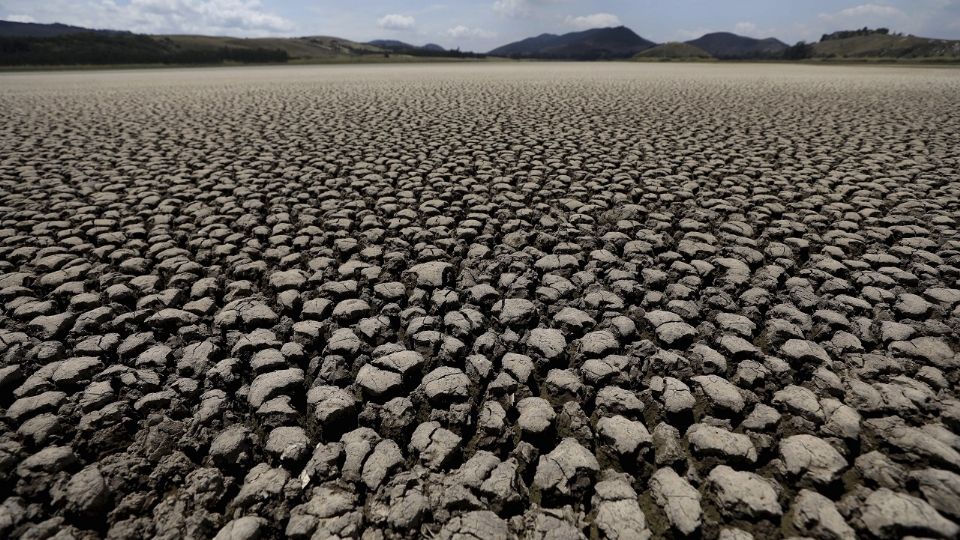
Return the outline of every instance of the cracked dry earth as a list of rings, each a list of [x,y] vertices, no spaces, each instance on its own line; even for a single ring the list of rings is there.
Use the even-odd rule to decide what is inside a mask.
[[[960,519],[960,284],[960,70],[783,66],[524,63],[420,66],[238,68],[1,76],[0,93],[0,538],[49,538],[537,538],[957,538]]]

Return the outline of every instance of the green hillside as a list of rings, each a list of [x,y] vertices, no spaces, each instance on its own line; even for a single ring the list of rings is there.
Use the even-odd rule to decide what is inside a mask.
[[[598,28],[558,35],[547,33],[510,43],[492,50],[488,54],[492,56],[515,58],[565,60],[595,60],[628,59],[643,50],[653,47],[656,44],[643,38],[625,26]]]
[[[168,43],[179,49],[207,49],[230,48],[283,50],[291,60],[318,60],[367,55],[382,56],[386,51],[381,48],[340,38],[324,36],[315,36],[291,38],[241,38],[195,35],[161,35],[154,38]]]
[[[713,58],[711,55],[702,49],[691,44],[679,42],[668,42],[643,51],[633,57],[634,60],[684,60],[689,59],[704,60]]]
[[[16,67],[42,66],[182,64],[355,62],[410,61],[464,59],[476,59],[484,57],[475,53],[429,48],[393,51],[372,45],[335,37],[315,36],[288,38],[241,38],[199,35],[148,35],[128,33],[93,31],[63,33],[56,35],[23,35],[21,29],[15,27],[22,34],[7,35],[0,34],[0,66]]]
[[[288,61],[289,55],[285,50],[252,43],[232,45],[220,41],[195,44],[190,44],[166,37],[121,33],[116,34],[88,32],[46,37],[0,37],[0,65],[11,66],[56,65],[171,64],[209,64],[229,62],[248,63],[271,63]]]
[[[908,35],[875,33],[868,35],[860,35],[838,39],[827,39],[813,44],[812,57],[817,58],[874,58],[889,59],[893,58],[906,59],[937,58],[947,59],[960,57],[960,41],[956,41],[926,38]]]

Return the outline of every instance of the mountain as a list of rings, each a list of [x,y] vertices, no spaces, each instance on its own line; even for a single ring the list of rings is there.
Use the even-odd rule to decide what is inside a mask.
[[[811,56],[815,58],[863,58],[957,60],[960,56],[960,41],[928,38],[909,35],[893,34],[877,31],[866,33],[862,31],[844,31],[826,35],[818,42],[812,45]]]
[[[366,57],[381,58],[386,54],[383,49],[339,38],[320,36],[293,38],[240,38],[194,35],[149,35],[120,32],[70,31],[69,33],[42,37],[32,36],[22,37],[0,36],[0,65],[15,66],[40,65],[178,64],[259,63],[281,63],[289,61],[344,61]]]
[[[55,37],[74,34],[94,32],[96,33],[119,34],[129,34],[129,32],[110,30],[97,30],[57,23],[49,24],[16,22],[0,20],[0,37],[19,38],[34,38]]]
[[[435,44],[418,47],[397,41],[384,41],[381,46],[356,42],[341,38],[325,36],[311,36],[288,38],[243,38],[197,35],[149,35],[107,30],[96,30],[60,24],[41,24],[0,21],[0,66],[58,65],[167,64],[271,63],[295,62],[342,62],[391,59],[403,61],[424,57],[475,58],[483,56],[474,53],[446,50]]]
[[[708,34],[685,43],[698,47],[713,56],[720,59],[743,59],[766,58],[780,58],[788,45],[775,38],[757,39],[726,32],[717,32]]]
[[[621,26],[616,27],[600,28],[558,35],[552,34],[544,34],[508,44],[492,50],[487,54],[494,56],[520,58],[588,60],[620,58],[629,58],[641,51],[654,47],[654,43],[641,37],[628,28]]]
[[[55,23],[47,24],[0,21],[0,66],[245,63],[399,61],[434,59],[482,59],[482,54],[445,49],[437,44],[414,45],[396,40],[377,40],[365,43],[329,36],[310,36],[287,38],[242,38],[196,35],[149,35],[113,30],[97,30]],[[960,62],[960,40],[944,40],[892,33],[887,28],[843,30],[823,35],[818,43],[800,42],[790,47],[775,38],[757,39],[726,33],[712,33],[684,43],[653,44],[624,26],[561,34],[542,34],[493,49],[489,55],[514,58],[588,60],[619,59],[654,60],[715,59],[852,60]]]
[[[0,21],[0,65],[14,66],[39,65],[182,64],[253,63],[282,63],[290,60],[307,61],[343,61],[365,57],[382,58],[386,51],[380,48],[335,37],[315,36],[292,38],[241,38],[195,35],[148,35],[108,30],[96,30],[60,24],[41,24]]]
[[[632,58],[636,60],[650,59],[665,60],[675,59],[679,60],[686,59],[712,59],[713,57],[707,52],[700,48],[688,43],[672,42],[668,42],[642,51]]]
[[[47,37],[0,37],[0,65],[8,66],[161,64],[216,64],[228,62],[239,63],[275,63],[288,61],[290,56],[283,48],[271,47],[269,43],[251,40],[243,44],[228,45],[227,39],[209,38],[205,40],[195,36],[155,36],[127,33],[80,32]]]
[[[447,51],[444,48],[436,44],[430,43],[420,46],[414,45],[397,40],[373,40],[365,43],[383,49],[399,52],[412,51],[436,52],[438,53]]]
[[[413,49],[418,47],[398,40],[385,40],[379,39],[366,42],[366,44],[378,47],[385,49]]]
[[[286,52],[291,60],[331,60],[355,57],[383,55],[384,49],[338,37],[326,36],[310,36],[287,38],[239,38],[216,36],[178,35],[155,36],[155,38],[169,40],[181,47],[227,47],[280,49]]]

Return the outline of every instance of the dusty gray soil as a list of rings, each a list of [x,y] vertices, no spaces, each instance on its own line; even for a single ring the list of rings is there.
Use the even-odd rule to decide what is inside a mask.
[[[451,538],[816,537],[957,537],[960,518],[960,231],[960,70],[723,65],[533,64],[488,65],[265,68],[0,75],[0,537],[9,538]]]

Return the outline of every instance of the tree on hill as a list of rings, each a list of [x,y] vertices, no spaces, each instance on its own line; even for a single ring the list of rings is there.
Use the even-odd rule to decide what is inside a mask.
[[[804,41],[800,41],[784,50],[783,58],[787,60],[797,60],[809,58],[813,57],[814,50],[812,44],[809,44]]]
[[[824,41],[844,39],[852,37],[874,35],[886,35],[890,33],[889,29],[883,27],[875,29],[871,29],[867,27],[864,27],[860,29],[838,31],[828,34],[823,34],[820,41]]]
[[[86,32],[49,37],[0,37],[0,65],[75,65],[84,64],[97,65],[120,64],[214,64],[226,62],[251,63],[282,63],[288,61],[289,55],[285,50],[279,49],[231,47],[179,47],[166,39],[137,34],[105,33]]]

